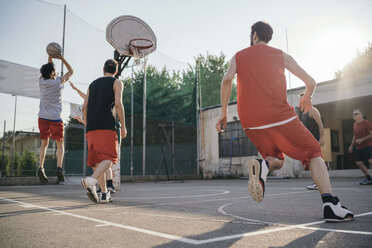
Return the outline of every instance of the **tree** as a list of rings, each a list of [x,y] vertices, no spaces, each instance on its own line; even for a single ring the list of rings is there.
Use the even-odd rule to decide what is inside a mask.
[[[337,79],[341,79],[347,77],[354,76],[361,73],[370,72],[372,69],[372,43],[369,43],[366,49],[362,52],[358,52],[356,57],[349,62],[342,70],[338,70],[335,74],[335,78]]]
[[[37,168],[38,164],[38,161],[36,157],[35,153],[31,152],[26,149],[26,150],[23,151],[19,162],[17,166],[17,176],[35,176],[35,172]]]

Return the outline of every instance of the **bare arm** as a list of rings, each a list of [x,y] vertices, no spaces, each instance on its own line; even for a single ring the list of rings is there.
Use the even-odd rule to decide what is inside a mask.
[[[227,128],[226,127],[227,121],[228,105],[229,99],[231,95],[232,86],[232,82],[237,72],[235,57],[235,54],[230,61],[230,63],[227,71],[222,80],[221,85],[220,93],[221,101],[221,114],[216,124],[216,128],[218,132],[221,132],[221,124],[223,129]]]
[[[349,152],[352,153],[355,142],[355,136],[353,136],[353,138],[349,148]]]
[[[355,140],[356,145],[357,144],[360,144],[369,139],[372,138],[372,131],[369,131],[369,134],[366,136],[362,138],[358,139]]]
[[[69,82],[71,87],[84,99],[85,99],[86,95],[85,93],[84,93],[80,90],[70,81]]]
[[[322,147],[324,144],[324,128],[319,111],[314,107],[309,111],[310,117],[312,117],[314,119],[318,126],[319,132],[319,142]]]
[[[86,97],[85,97],[82,110],[83,114],[83,118],[85,121],[85,126],[87,123],[87,111],[88,107],[89,93],[89,88],[87,91]]]
[[[314,79],[301,68],[293,58],[289,55],[285,53],[283,53],[284,61],[285,68],[287,69],[296,76],[302,80],[305,84],[306,88],[304,96],[300,99],[299,107],[306,113],[312,108],[311,98],[315,90],[316,83]]]
[[[62,62],[66,67],[68,71],[61,79],[61,82],[62,84],[69,80],[73,73],[73,69],[72,68],[66,60],[65,60],[63,56],[59,55],[56,58],[60,59]]]
[[[126,137],[127,133],[125,122],[125,120],[124,107],[122,101],[122,96],[123,86],[121,81],[117,79],[116,79],[114,83],[114,87],[115,103],[115,109],[120,121],[121,125],[121,135],[123,140]]]
[[[48,63],[52,63],[52,58],[49,54],[48,57]]]

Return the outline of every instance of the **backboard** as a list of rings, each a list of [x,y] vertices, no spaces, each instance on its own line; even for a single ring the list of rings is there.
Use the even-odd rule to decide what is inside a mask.
[[[128,15],[124,15],[116,18],[111,21],[108,25],[106,29],[106,40],[122,55],[132,57],[133,55],[130,48],[129,44],[131,40],[136,39],[146,39],[152,41],[153,45],[148,52],[149,54],[156,50],[157,44],[157,40],[155,35],[151,28],[142,20],[136,17]]]

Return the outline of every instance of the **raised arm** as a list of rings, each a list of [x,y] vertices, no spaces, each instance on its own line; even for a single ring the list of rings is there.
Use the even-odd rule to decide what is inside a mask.
[[[226,128],[227,121],[228,105],[229,99],[231,95],[232,85],[233,80],[237,72],[235,57],[235,54],[230,61],[228,69],[222,80],[221,85],[220,93],[221,103],[221,114],[216,124],[216,128],[218,132],[220,132]],[[222,128],[221,130],[221,126],[222,124]]]
[[[122,96],[123,86],[121,81],[117,79],[116,79],[113,86],[114,90],[115,98],[115,109],[120,121],[121,125],[121,136],[123,140],[126,137],[127,133],[127,131],[125,121],[124,107],[122,101]]]
[[[85,99],[86,95],[85,93],[84,93],[80,90],[70,81],[69,82],[71,87],[84,99]]]
[[[66,66],[67,70],[68,70],[66,74],[62,76],[61,81],[62,84],[68,81],[72,75],[73,74],[73,70],[71,66],[69,64],[65,59],[63,56],[59,55],[56,58],[60,59],[65,66]]]
[[[307,113],[312,107],[311,99],[313,94],[315,90],[316,83],[314,79],[301,68],[293,58],[289,55],[285,53],[283,53],[284,61],[285,68],[287,69],[296,76],[302,80],[305,84],[306,88],[304,96],[300,99],[299,106],[303,111],[304,109],[304,113]]]
[[[83,114],[83,118],[85,122],[85,126],[87,123],[87,110],[88,106],[89,94],[89,88],[87,91],[86,97],[85,97],[82,110]]]

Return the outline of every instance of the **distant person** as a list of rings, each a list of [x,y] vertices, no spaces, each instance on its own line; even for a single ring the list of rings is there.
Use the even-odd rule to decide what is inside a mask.
[[[84,101],[83,110],[83,118],[86,122],[86,126],[88,146],[88,166],[92,168],[94,172],[91,177],[87,177],[81,180],[82,187],[88,190],[87,196],[94,202],[107,203],[112,201],[111,195],[107,188],[106,183],[105,172],[112,167],[113,163],[116,163],[118,158],[118,137],[115,126],[115,120],[113,112],[115,110],[119,118],[121,125],[121,137],[125,139],[127,132],[125,122],[124,107],[122,101],[122,93],[123,87],[122,82],[114,77],[118,71],[118,65],[115,60],[110,59],[105,62],[103,70],[104,76],[97,79],[91,83]],[[96,190],[96,184],[98,180],[101,192],[99,199]]]
[[[321,156],[320,145],[300,121],[297,117],[293,107],[287,102],[286,83],[284,72],[287,69],[302,80],[306,86],[305,95],[300,99],[299,106],[306,114],[312,107],[311,99],[314,92],[316,83],[296,62],[291,56],[280,50],[267,45],[272,38],[273,30],[269,24],[262,22],[257,22],[251,28],[251,46],[239,51],[232,57],[227,71],[221,83],[221,97],[222,111],[215,128],[219,132],[227,126],[228,104],[231,93],[233,79],[237,74],[237,106],[241,124],[247,135],[264,159],[253,159],[249,161],[249,177],[248,188],[253,199],[258,202],[263,200],[266,184],[266,180],[270,170],[280,169],[284,164],[284,154],[301,161],[305,164],[309,164],[312,177],[319,189],[323,203],[323,217],[325,221],[334,222],[353,220],[353,213],[341,205],[338,198],[333,196],[327,168]]]
[[[110,167],[106,172],[106,184],[108,191],[110,191],[111,194],[115,193],[115,189],[113,185],[112,176],[112,170]],[[85,100],[86,94],[84,93],[80,90],[70,81],[69,82],[71,87]],[[82,116],[74,116],[73,118],[85,125],[86,125],[86,123]],[[101,191],[100,187],[97,191],[97,192],[101,192]]]
[[[355,120],[353,128],[353,134],[354,134],[352,142],[349,148],[349,152],[352,153],[355,145],[356,149],[355,157],[356,163],[365,175],[367,177],[362,181],[360,183],[360,185],[372,185],[372,180],[369,174],[368,169],[365,164],[370,165],[372,164],[372,124],[368,120],[364,119],[364,112],[358,108],[353,110],[353,119]]]
[[[297,115],[303,124],[310,132],[319,143],[321,147],[322,146],[324,145],[324,128],[319,111],[313,105],[312,107],[307,114],[298,107],[295,107],[295,111]],[[309,190],[318,190],[317,184],[313,183],[312,184],[305,187]],[[303,97],[304,93],[305,92],[303,92],[299,94],[299,98],[301,99]]]
[[[37,174],[42,184],[48,183],[48,179],[45,173],[44,166],[45,157],[49,142],[50,137],[57,142],[57,165],[56,174],[59,182],[63,182],[65,179],[63,173],[62,163],[64,154],[64,143],[63,145],[64,130],[61,112],[62,114],[62,94],[65,82],[69,80],[73,73],[72,69],[68,62],[60,54],[54,58],[61,60],[66,67],[68,71],[65,75],[61,77],[57,76],[54,64],[53,64],[51,55],[48,58],[48,63],[43,65],[40,70],[41,76],[39,80],[40,94],[40,101],[38,117],[38,127],[39,125],[41,143],[40,148],[40,158],[39,167]]]

